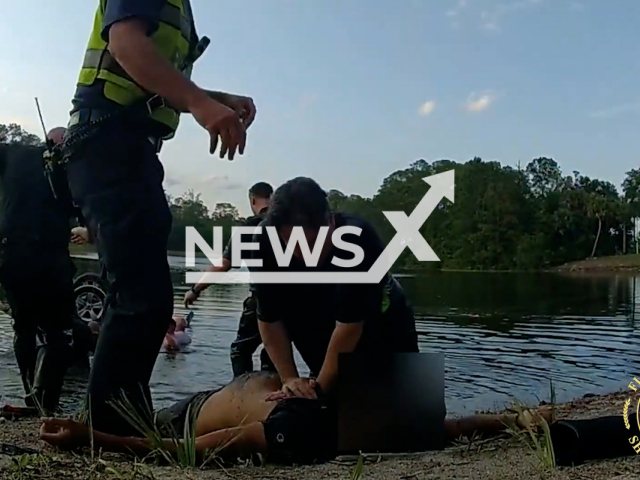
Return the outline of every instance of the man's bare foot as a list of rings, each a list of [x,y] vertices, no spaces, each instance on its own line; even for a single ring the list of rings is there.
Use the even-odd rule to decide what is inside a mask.
[[[519,427],[524,429],[529,428],[535,430],[543,424],[542,419],[547,423],[551,423],[553,420],[553,410],[548,407],[544,408],[532,409],[523,409],[517,416],[516,422]]]
[[[40,429],[40,438],[51,445],[64,450],[70,450],[88,445],[90,441],[89,429],[82,423],[69,419],[45,418]]]

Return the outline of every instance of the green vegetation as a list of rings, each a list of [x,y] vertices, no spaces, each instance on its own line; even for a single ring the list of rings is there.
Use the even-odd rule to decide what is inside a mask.
[[[36,135],[27,132],[18,124],[13,123],[8,125],[0,124],[0,143],[10,144],[14,143],[26,145],[43,145],[43,141]]]
[[[336,210],[360,215],[373,224],[387,243],[396,233],[382,211],[403,211],[409,215],[430,187],[421,178],[449,170],[455,169],[455,204],[444,199],[420,230],[442,262],[418,262],[409,249],[405,249],[393,268],[420,270],[438,268],[470,270],[538,270],[588,258],[619,255],[635,250],[632,219],[640,216],[640,168],[629,171],[621,185],[621,192],[610,182],[590,178],[577,172],[565,176],[555,159],[543,157],[533,160],[523,168],[502,165],[498,162],[476,158],[464,163],[442,160],[431,163],[421,160],[388,176],[371,199],[334,190],[328,192],[331,205]],[[218,203],[211,212],[196,192],[190,191],[176,198],[168,197],[174,220],[169,242],[169,251],[183,252],[185,244],[185,227],[192,226],[211,244],[214,226],[223,226],[225,244],[231,234],[231,228],[242,220],[235,206],[227,203]],[[18,125],[0,126],[0,142],[36,142],[37,137],[22,131]]]
[[[393,267],[397,269],[420,270],[438,268],[473,270],[539,270],[587,258],[619,255],[635,250],[632,219],[640,215],[640,169],[628,172],[622,186],[623,194],[619,194],[613,184],[584,176],[577,172],[565,177],[554,159],[536,158],[524,168],[515,168],[475,158],[465,163],[442,160],[430,164],[421,159],[406,169],[395,172],[386,178],[376,194],[371,199],[332,190],[328,192],[331,205],[336,210],[360,215],[373,224],[387,243],[396,233],[382,211],[403,211],[409,215],[430,187],[421,178],[452,169],[455,169],[455,203],[444,200],[421,228],[421,232],[441,259],[441,262],[418,262],[407,248]],[[225,243],[232,227],[241,220],[235,207],[229,204],[218,204],[210,214],[199,196],[190,191],[186,195],[170,200],[174,215],[174,227],[170,240],[170,250],[184,250],[184,226],[194,226],[207,241],[212,241],[212,227],[219,224],[225,228]]]
[[[536,410],[529,409],[520,402],[515,402],[513,409],[521,417],[527,416],[531,418],[531,422],[527,422],[523,430],[512,425],[507,425],[507,430],[515,439],[528,447],[535,456],[538,461],[541,468],[547,470],[555,468],[556,464],[555,456],[549,424]]]
[[[518,400],[514,400],[511,410],[515,411],[524,421],[524,428],[520,428],[515,425],[506,424],[507,432],[517,441],[527,446],[535,456],[538,462],[538,466],[541,471],[547,471],[556,468],[556,461],[549,423],[535,408],[528,407]],[[551,425],[556,419],[556,396],[554,384],[549,378],[551,415],[550,420]]]
[[[362,476],[364,465],[364,458],[361,454],[358,458],[358,459],[357,463],[352,471],[350,476],[350,480],[359,480]]]
[[[421,232],[442,260],[437,267],[454,269],[501,270],[516,269],[527,270],[540,269],[590,257],[625,253],[632,245],[632,218],[639,215],[640,185],[640,170],[629,171],[623,185],[624,195],[620,195],[611,183],[588,178],[577,173],[564,177],[556,161],[548,158],[535,159],[524,168],[514,168],[476,158],[465,163],[443,160],[430,164],[423,160],[417,161],[407,169],[395,172],[385,179],[377,194],[371,200],[330,191],[331,202],[337,209],[361,214],[375,225],[386,241],[396,233],[380,212],[387,210],[402,210],[409,215],[428,188],[421,178],[455,168],[455,204],[444,200],[423,226]],[[418,263],[407,248],[396,264],[396,268],[434,268],[430,263]]]

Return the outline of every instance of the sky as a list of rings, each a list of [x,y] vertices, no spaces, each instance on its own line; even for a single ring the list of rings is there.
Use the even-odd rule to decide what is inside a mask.
[[[175,138],[165,144],[160,156],[166,170],[165,189],[174,196],[193,188],[212,209],[217,202],[232,202],[244,216],[249,213],[246,190],[256,181],[268,181],[275,186],[300,175],[315,178],[323,188],[372,197],[386,176],[422,158],[428,161],[448,159],[464,162],[476,156],[514,166],[544,155],[556,159],[566,175],[574,171],[620,185],[627,170],[639,167],[640,135],[640,58],[638,54],[640,2],[625,0],[237,0],[192,0],[198,34],[210,37],[211,45],[195,66],[193,79],[200,87],[252,96],[258,109],[256,120],[249,130],[245,154],[231,162],[208,153],[208,134],[185,114]],[[77,77],[98,0],[23,0],[4,4],[0,18],[0,123],[18,122],[30,132],[42,135],[33,98],[38,96],[48,128],[66,124]]]

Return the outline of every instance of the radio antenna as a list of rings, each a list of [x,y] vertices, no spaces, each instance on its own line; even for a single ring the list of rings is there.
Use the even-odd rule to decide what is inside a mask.
[[[44,122],[41,110],[38,99],[39,98],[35,97],[35,101],[40,121],[43,130],[45,141],[45,143],[49,143],[47,135],[47,131]]]

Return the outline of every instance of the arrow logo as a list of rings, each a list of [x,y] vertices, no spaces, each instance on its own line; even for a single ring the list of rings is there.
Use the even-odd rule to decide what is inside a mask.
[[[403,211],[387,211],[383,212],[396,231],[395,235],[377,260],[367,272],[253,272],[246,271],[226,272],[186,272],[186,283],[255,283],[357,283],[370,284],[380,282],[406,248],[410,249],[419,261],[440,261],[438,257],[419,231],[422,226],[444,197],[454,203],[454,169],[442,173],[423,178],[431,187],[408,217]]]
[[[421,179],[432,186],[426,195],[422,198],[409,217],[402,211],[383,212],[389,221],[396,230],[396,234],[368,273],[375,282],[379,282],[390,269],[406,247],[410,248],[419,261],[439,261],[439,258],[421,234],[419,230],[444,197],[454,203],[454,169],[445,172]]]

